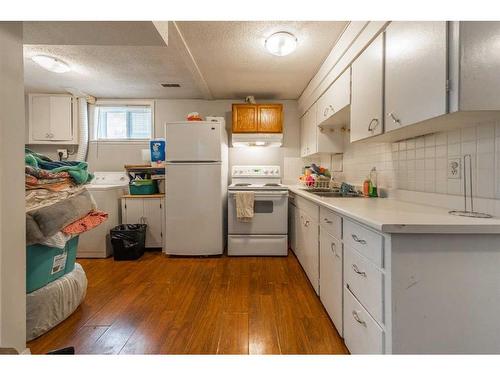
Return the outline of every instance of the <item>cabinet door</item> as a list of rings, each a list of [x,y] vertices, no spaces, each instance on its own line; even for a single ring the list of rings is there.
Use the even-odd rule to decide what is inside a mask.
[[[308,126],[307,122],[308,118],[308,112],[306,112],[303,116],[300,121],[300,149],[301,151],[299,156],[304,157],[308,155]]]
[[[288,232],[289,246],[295,253],[296,241],[296,231],[295,222],[296,208],[293,204],[289,204],[288,207]]]
[[[262,104],[258,106],[258,132],[263,133],[282,133],[282,123],[283,119],[282,114],[282,104]]]
[[[320,266],[320,299],[340,335],[343,336],[343,300],[342,247],[342,243],[338,240],[329,234],[320,226],[320,258],[319,262]]]
[[[72,139],[72,98],[64,96],[59,97],[55,96],[50,98],[50,140],[55,141],[64,141]]]
[[[131,198],[129,199],[123,199],[123,203],[122,206],[123,210],[122,215],[122,224],[138,224],[143,222],[144,212],[144,206],[143,199]]]
[[[352,64],[352,90],[350,114],[350,121],[351,125],[350,140],[352,142],[374,136],[382,133],[383,129],[383,64],[384,55],[383,34],[380,34],[369,46]]]
[[[144,200],[144,214],[145,222],[147,225],[146,243],[146,247],[162,247],[162,234],[163,230],[162,221],[163,204],[163,200],[158,198],[149,198]]]
[[[318,132],[317,122],[316,120],[317,104],[315,103],[310,109],[307,114],[306,122],[307,134],[307,155],[311,155],[318,152],[317,148]]]
[[[301,230],[302,234],[301,243],[302,247],[301,251],[302,259],[301,264],[313,287],[317,294],[319,293],[319,251],[318,247],[319,243],[318,238],[318,223],[305,213],[301,211],[301,220],[302,218],[301,226],[302,226]]]
[[[46,141],[50,141],[50,96],[30,96],[30,104],[29,122],[31,126],[31,132],[33,140]]]
[[[446,91],[447,71],[447,22],[400,22],[392,22],[385,31],[386,48],[385,55],[385,130],[390,131],[445,114],[447,110],[447,95]]]
[[[320,98],[317,103],[317,107],[318,111],[317,116],[317,124],[325,124],[336,123],[332,121],[328,121],[331,117],[350,104],[350,67],[345,72],[336,79],[330,87]]]
[[[232,133],[250,133],[258,131],[258,116],[257,105],[247,104],[233,104],[232,111]]]

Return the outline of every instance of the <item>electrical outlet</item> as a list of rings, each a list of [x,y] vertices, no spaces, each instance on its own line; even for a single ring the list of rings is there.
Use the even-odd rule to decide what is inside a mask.
[[[57,152],[58,156],[61,156],[61,159],[64,160],[68,159],[68,150],[66,149],[57,149]]]
[[[447,173],[448,175],[448,179],[460,179],[461,177],[461,159],[459,158],[452,158],[448,159],[448,169]]]

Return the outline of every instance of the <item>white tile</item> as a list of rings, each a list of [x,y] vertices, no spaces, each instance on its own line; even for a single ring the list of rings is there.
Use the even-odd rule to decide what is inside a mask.
[[[400,151],[404,151],[408,148],[407,147],[406,141],[403,141],[399,142],[399,149]]]
[[[473,126],[469,127],[468,127],[461,129],[461,132],[462,142],[475,141],[476,139],[476,128]]]
[[[436,158],[435,161],[435,169],[445,171],[446,174],[447,169],[447,165],[448,159],[446,158]]]
[[[435,141],[436,139],[436,146],[443,145],[447,144],[447,133],[445,132],[439,132],[441,133],[437,133],[436,136]]]
[[[457,143],[453,144],[448,144],[448,148],[447,146],[448,152],[448,156],[451,157],[456,156],[460,156],[461,154],[461,145],[460,143]]]
[[[418,148],[420,149],[416,149],[415,158],[417,159],[421,159],[425,158],[425,149],[423,148]]]
[[[407,150],[412,150],[416,148],[416,143],[415,139],[409,139],[411,140],[407,140]]]
[[[462,155],[469,154],[475,154],[476,152],[476,146],[477,146],[475,141],[469,141],[467,142],[463,142],[461,148],[462,146]]]
[[[435,159],[433,158],[429,158],[431,159],[425,159],[425,169],[426,171],[430,170],[434,170],[435,168]]]
[[[495,136],[495,126],[491,124],[484,124],[486,125],[481,125],[477,127],[477,139],[494,138]]]
[[[399,143],[392,143],[391,148],[392,151],[398,151],[399,149]]]
[[[425,136],[425,142],[424,140],[425,146],[425,147],[434,146],[436,145],[435,135],[434,134],[430,134]]]
[[[415,169],[418,170],[425,170],[425,159],[417,159],[415,162]]]
[[[477,142],[477,152],[480,153],[487,153],[494,152],[495,148],[495,139],[493,138],[486,138],[482,139],[478,139]]]
[[[426,170],[425,173],[425,191],[428,192],[435,192],[436,185],[435,178],[435,171],[431,170]]]
[[[456,195],[460,195],[461,194],[462,184],[461,180],[449,179],[448,180],[448,188],[447,190],[448,194]]]
[[[434,158],[436,155],[436,148],[431,146],[432,147],[427,147],[426,145],[425,150],[425,158]]]
[[[490,175],[494,176],[495,160],[495,154],[493,153],[479,153],[481,154],[477,154],[477,168],[479,169],[488,170],[490,174]]]
[[[448,139],[448,144],[453,144],[462,142],[461,141],[461,134],[460,130],[455,130],[447,133]]]
[[[443,157],[447,156],[447,145],[446,144],[442,145],[436,146],[436,151],[435,156],[438,157]]]
[[[425,141],[424,137],[419,137],[415,139],[416,145],[416,149],[425,147]]]
[[[392,160],[399,160],[399,152],[397,151],[393,151],[392,154]]]
[[[478,172],[477,195],[477,196],[487,198],[495,198],[495,182],[494,175],[489,170],[485,170],[479,169]]]
[[[405,161],[399,161],[399,169],[405,171],[407,170],[407,162]]]
[[[409,171],[412,170],[414,171],[416,168],[416,161],[414,160],[409,160],[407,161],[406,162],[406,166]]]
[[[406,151],[399,151],[399,160],[406,160]]]
[[[414,160],[415,158],[415,151],[414,149],[412,150],[407,150],[406,153],[406,159],[409,160],[407,159]]]
[[[424,182],[425,175],[425,171],[421,170],[422,171],[417,170],[416,172],[415,189],[417,191],[424,191],[425,189],[425,180]]]
[[[500,121],[498,121],[495,127],[495,135],[496,137],[500,137]]]

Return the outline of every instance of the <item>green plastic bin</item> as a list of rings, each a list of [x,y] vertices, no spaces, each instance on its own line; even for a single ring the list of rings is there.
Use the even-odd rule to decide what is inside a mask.
[[[129,190],[131,195],[149,195],[158,193],[158,191],[156,181],[149,179],[144,179],[142,180],[138,180],[132,181],[129,185]]]
[[[66,243],[65,249],[61,249],[38,244],[31,245],[26,247],[27,254],[26,263],[27,263],[26,284],[26,292],[30,293],[45,286],[49,283],[74,270],[79,237],[77,236]]]

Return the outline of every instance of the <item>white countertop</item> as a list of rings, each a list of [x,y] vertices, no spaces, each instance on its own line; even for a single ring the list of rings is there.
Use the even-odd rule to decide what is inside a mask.
[[[343,216],[350,218],[381,232],[390,233],[427,233],[444,234],[448,233],[463,234],[500,234],[500,218],[483,219],[455,216],[448,214],[449,209],[418,204],[387,198],[330,198],[320,197],[304,190],[302,186],[288,185],[289,190],[297,195],[305,198],[338,213]]]

